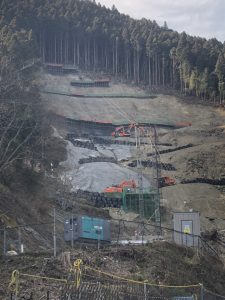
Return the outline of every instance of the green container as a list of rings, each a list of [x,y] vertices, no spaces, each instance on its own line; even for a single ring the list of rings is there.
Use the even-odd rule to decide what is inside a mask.
[[[82,227],[82,233],[81,237],[86,239],[103,240],[104,234],[103,236],[104,230],[104,220],[96,218],[94,218],[86,216],[82,216],[81,220],[82,224],[81,229]]]
[[[65,220],[64,229],[64,238],[67,242],[72,240],[72,237],[74,240],[93,241],[99,241],[110,242],[111,238],[110,237],[110,221],[108,220],[90,217],[88,216],[79,215],[79,216],[73,218],[73,219],[74,220],[70,219]]]

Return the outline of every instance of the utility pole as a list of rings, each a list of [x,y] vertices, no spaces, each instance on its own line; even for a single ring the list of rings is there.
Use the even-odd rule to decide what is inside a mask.
[[[71,236],[71,246],[73,250],[74,247],[74,216],[72,212],[72,218],[71,231],[72,229]]]
[[[155,156],[155,160],[156,178],[156,186],[157,194],[155,204],[155,220],[157,228],[157,234],[160,235],[161,233],[161,223],[160,204],[160,197],[161,197],[160,193],[159,182],[161,175],[161,170],[159,153],[157,147],[157,132],[155,126],[153,127],[154,133],[154,140]]]
[[[7,251],[6,246],[6,228],[4,228],[3,235],[3,251],[4,257],[6,254],[6,249]]]
[[[140,150],[141,143],[140,134],[140,130],[135,124],[135,136],[136,140],[137,156],[137,162],[138,178],[139,196],[139,213],[141,220],[142,221],[143,221],[145,213],[144,212],[144,206],[143,189],[143,176],[142,171],[141,154],[141,148]]]
[[[200,290],[201,288],[200,293],[201,293],[200,298],[202,300],[204,300],[204,288],[203,284],[200,284]]]
[[[98,252],[100,249],[100,233],[98,233]]]
[[[144,300],[147,300],[147,289],[146,280],[144,283]]]
[[[19,253],[22,253],[22,248],[21,235],[21,229],[22,228],[18,227],[18,234],[19,248]]]
[[[54,257],[56,257],[56,212],[54,207],[53,214],[53,243],[54,253]]]

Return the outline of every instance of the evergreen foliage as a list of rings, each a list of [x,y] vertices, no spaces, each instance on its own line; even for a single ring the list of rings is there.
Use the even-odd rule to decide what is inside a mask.
[[[175,31],[169,29],[166,22],[161,28],[156,22],[145,19],[135,20],[126,15],[119,13],[114,5],[111,10],[93,1],[69,0],[20,0],[16,1],[10,0],[3,0],[1,6],[2,16],[2,23],[8,24],[15,19],[17,30],[26,30],[35,38],[39,47],[39,53],[43,62],[74,64],[85,70],[103,70],[108,73],[125,78],[130,81],[154,88],[160,87],[176,89],[187,95],[194,95],[206,99],[213,99],[222,103],[224,99],[225,61],[225,48],[222,43],[214,39],[207,40],[203,38],[189,36],[184,32],[180,34]]]

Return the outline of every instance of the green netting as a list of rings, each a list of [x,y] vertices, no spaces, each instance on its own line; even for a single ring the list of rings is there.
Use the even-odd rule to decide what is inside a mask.
[[[131,93],[133,94],[121,93],[115,93],[99,94],[95,94],[91,93],[93,94],[85,94],[84,96],[88,98],[129,98],[146,99],[151,99],[156,98],[156,96],[144,94],[137,94]]]
[[[122,199],[122,207],[125,212],[133,212],[139,214],[139,190],[137,189],[123,189],[125,190],[121,193],[116,192],[112,193],[106,193],[105,195],[108,197],[113,198]],[[157,195],[155,191],[148,188],[143,190],[144,210],[144,215],[147,219],[148,218],[153,216],[157,207],[158,196]]]
[[[58,91],[53,89],[51,90],[42,90],[42,93],[54,94],[58,95],[76,97],[81,97],[81,96],[85,98],[127,98],[146,99],[152,99],[156,97],[157,96],[142,94],[129,94],[121,93],[117,94],[113,93],[109,93],[103,94],[104,93],[92,94],[94,93],[88,94],[90,93],[84,94],[74,94],[70,92],[66,91]],[[86,87],[89,83],[90,85],[94,84],[92,82],[88,83],[89,82],[85,83]]]
[[[122,193],[116,192],[112,192],[114,193],[105,193],[105,196],[109,198],[123,199],[122,198]]]
[[[139,195],[138,193],[126,192],[123,199],[123,209],[127,212],[133,212],[139,214]],[[156,209],[156,205],[157,195],[155,194],[147,193],[143,193],[144,209],[144,216],[148,218],[154,215]]]
[[[150,119],[145,119],[135,118],[135,122],[140,125],[147,126],[153,125],[158,126],[156,125],[161,126],[159,125],[164,126],[175,127],[176,125],[176,123],[167,121],[165,119],[163,120],[156,119],[158,120]],[[129,123],[127,119],[121,119],[111,123],[115,126],[122,126],[122,125],[126,126],[130,125],[130,121]]]

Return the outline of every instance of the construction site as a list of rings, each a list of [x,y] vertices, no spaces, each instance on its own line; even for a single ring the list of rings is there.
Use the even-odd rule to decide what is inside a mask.
[[[46,63],[38,75],[43,104],[52,130],[52,137],[64,146],[67,157],[56,165],[54,159],[49,161],[50,169],[46,181],[59,182],[48,187],[50,202],[45,204],[47,208],[46,223],[29,225],[7,229],[2,233],[3,247],[2,251],[6,256],[10,243],[17,241],[16,253],[22,255],[10,257],[3,272],[7,278],[1,284],[2,292],[13,270],[7,299],[169,299],[173,300],[224,299],[221,295],[225,287],[223,266],[225,237],[223,235],[225,220],[224,215],[225,206],[224,173],[225,161],[224,146],[225,114],[222,109],[194,103],[189,100],[170,95],[155,94],[104,74],[84,73],[73,67]],[[211,283],[211,274],[208,270],[209,265],[214,268],[215,283]],[[218,244],[213,239],[215,231]],[[176,258],[179,262],[179,267],[175,266]],[[46,150],[43,144],[43,157]],[[23,267],[23,259],[27,263]]]
[[[2,0],[1,4],[0,31],[0,300],[225,300],[225,68],[225,48],[222,26],[218,23],[222,2],[209,0],[196,3],[177,1],[138,1],[136,6],[132,1],[84,0]]]
[[[50,113],[54,134],[67,141],[67,161],[60,163],[61,176],[66,176],[70,178],[72,191],[85,191],[103,194],[105,189],[112,187],[110,191],[117,194],[129,189],[128,194],[135,193],[142,203],[143,195],[154,195],[155,210],[159,209],[160,204],[167,211],[163,222],[167,222],[169,213],[190,210],[199,211],[201,205],[201,218],[202,230],[210,227],[209,219],[213,217],[219,225],[223,216],[219,215],[224,205],[224,200],[223,190],[216,187],[223,178],[222,151],[219,150],[223,148],[223,127],[225,115],[219,109],[203,106],[201,104],[192,106],[191,103],[185,102],[174,96],[149,94],[140,89],[120,83],[111,81],[107,87],[71,86],[71,82],[76,81],[87,82],[92,80],[84,75],[71,75],[63,76],[43,74],[41,84],[45,106]],[[140,216],[143,205],[134,211]],[[215,181],[215,184],[207,184],[207,180]],[[213,201],[218,201],[218,206],[213,205]],[[202,208],[202,198],[205,202]],[[213,162],[214,168],[209,167]],[[85,95],[92,95],[91,99]],[[211,208],[204,211],[204,207]],[[217,212],[212,211],[220,207]],[[70,95],[83,95],[76,97]],[[125,180],[125,186],[121,185]],[[109,197],[114,198],[115,194]],[[129,99],[128,95],[133,95]]]

